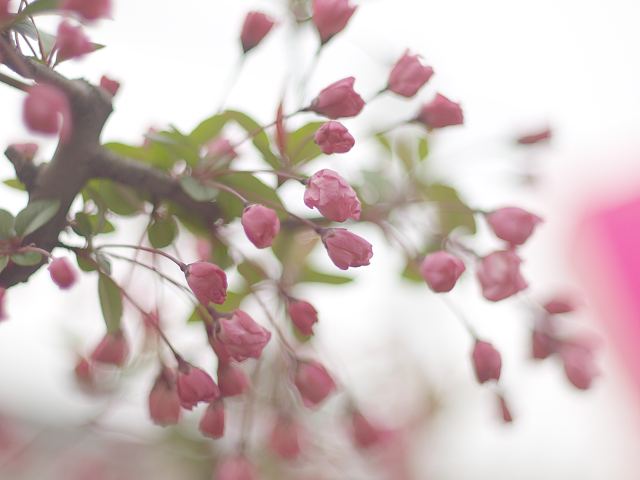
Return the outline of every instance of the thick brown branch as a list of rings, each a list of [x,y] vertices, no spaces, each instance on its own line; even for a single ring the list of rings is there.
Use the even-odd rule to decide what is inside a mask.
[[[5,155],[13,165],[18,180],[23,183],[28,191],[32,190],[40,168],[34,164],[32,160],[26,158],[17,150],[10,145],[5,151]]]

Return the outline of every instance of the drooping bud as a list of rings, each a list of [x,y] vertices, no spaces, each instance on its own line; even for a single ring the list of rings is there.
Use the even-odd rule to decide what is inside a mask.
[[[546,128],[536,132],[526,134],[521,136],[516,139],[516,143],[523,145],[531,145],[548,141],[552,138],[552,132],[550,128]]]
[[[343,228],[332,228],[324,231],[322,235],[322,240],[330,258],[335,265],[344,271],[350,267],[357,267],[369,265],[371,257],[373,256],[372,245],[367,241]]]
[[[527,288],[528,284],[521,275],[520,270],[521,259],[515,252],[508,250],[494,252],[480,259],[477,269],[477,277],[482,288],[483,297],[491,301],[499,301],[509,297]]]
[[[326,399],[336,388],[336,384],[323,365],[315,361],[299,361],[296,372],[294,383],[301,395],[304,405],[311,408],[316,406]]]
[[[230,456],[222,459],[215,469],[213,480],[258,480],[258,475],[254,466],[245,456],[238,454],[239,455]]]
[[[353,88],[355,81],[355,77],[349,77],[338,81],[330,85],[321,91],[311,104],[309,110],[332,119],[351,117],[357,116],[361,112],[364,107],[365,103],[359,94]]]
[[[245,372],[240,367],[224,362],[219,362],[218,369],[218,383],[222,397],[230,397],[240,395],[247,391],[250,385],[249,379]]]
[[[45,84],[39,84],[30,88],[24,102],[23,111],[23,118],[26,125],[32,131],[43,134],[53,135],[60,131],[61,140],[65,141],[71,133],[71,114],[69,104],[66,95],[56,87]]]
[[[97,19],[109,17],[111,10],[111,0],[64,0],[60,8],[64,10],[72,11],[87,20],[97,20]]]
[[[51,278],[58,287],[62,289],[68,289],[74,285],[77,279],[77,273],[67,258],[61,257],[52,260],[49,265],[48,268]]]
[[[74,368],[74,377],[79,387],[88,392],[92,392],[95,391],[96,384],[95,383],[95,379],[94,370],[92,364],[84,357],[79,357],[76,364]]]
[[[304,201],[305,205],[311,208],[317,208],[325,218],[338,222],[343,222],[350,218],[356,220],[360,219],[361,209],[361,205],[356,193],[350,185],[335,171],[328,169],[324,169],[317,172],[307,180]]]
[[[201,402],[211,402],[220,397],[220,392],[218,387],[211,377],[201,369],[183,361],[178,367],[177,390],[181,405],[185,409],[190,410],[196,405]]]
[[[243,212],[241,219],[241,223],[248,238],[258,249],[266,248],[271,246],[280,229],[280,221],[277,214],[274,210],[259,204],[253,204],[246,207]]]
[[[309,302],[300,300],[292,300],[288,306],[288,312],[295,327],[304,335],[309,336],[313,335],[313,326],[318,320],[318,314],[316,310]]]
[[[180,421],[181,411],[180,399],[178,395],[176,383],[176,375],[171,369],[164,367],[156,379],[148,397],[148,405],[150,418],[157,425],[164,426],[177,424]]]
[[[419,55],[410,55],[407,50],[394,66],[390,74],[388,82],[388,89],[397,94],[409,98],[414,96],[429,80],[432,76],[434,72],[432,67],[423,65]]]
[[[577,342],[567,342],[562,347],[560,353],[563,363],[565,373],[568,380],[577,388],[581,390],[588,390],[591,386],[595,377],[597,376],[599,372],[596,366],[593,351],[591,347],[585,343]]]
[[[548,313],[553,315],[557,314],[561,314],[570,313],[576,310],[576,306],[574,301],[572,299],[565,296],[555,296],[546,302],[543,307]]]
[[[115,96],[120,88],[120,84],[119,82],[108,77],[103,75],[100,80],[100,87],[104,90],[108,92],[111,96]]]
[[[445,251],[438,251],[427,255],[422,262],[420,268],[420,273],[429,287],[435,292],[441,293],[451,291],[466,268],[463,262],[457,257]]]
[[[484,383],[490,380],[499,380],[502,366],[501,354],[488,342],[477,340],[473,349],[472,358],[475,374],[479,383]]]
[[[129,351],[128,343],[122,331],[120,330],[113,333],[107,333],[95,348],[90,357],[92,361],[105,364],[121,367],[125,364],[128,357]]]
[[[459,104],[452,101],[440,94],[436,94],[435,98],[430,102],[423,106],[417,118],[418,121],[422,123],[429,129],[437,129],[449,126],[453,126],[462,124],[464,120],[463,116],[463,112]]]
[[[210,302],[217,304],[221,304],[225,302],[227,291],[227,278],[225,272],[219,267],[212,263],[199,261],[189,264],[185,273],[186,279],[189,286],[200,303],[207,307]]]
[[[289,416],[279,415],[273,425],[269,437],[268,444],[271,450],[281,458],[285,460],[295,460],[301,453],[302,428],[299,423]]]
[[[205,411],[199,423],[199,431],[205,436],[216,439],[220,438],[224,435],[225,425],[225,413],[223,401],[220,399],[211,402]]]
[[[553,337],[546,333],[537,329],[532,330],[531,347],[531,352],[533,359],[542,360],[547,358],[557,351],[557,341]]]
[[[494,211],[487,214],[486,218],[489,225],[497,237],[513,245],[519,245],[524,244],[531,235],[536,227],[543,220],[538,216],[530,213],[523,209],[516,207],[506,207]]]
[[[323,153],[329,155],[335,153],[345,153],[351,150],[355,143],[353,136],[349,132],[346,127],[339,122],[335,121],[329,121],[320,127],[316,132],[314,136],[314,141],[320,148]]]
[[[267,15],[261,12],[252,11],[246,14],[241,33],[241,41],[244,53],[246,53],[258,45],[271,30],[275,24],[275,21]]]
[[[346,26],[357,7],[350,4],[349,0],[313,0],[312,5],[312,20],[318,31],[322,45],[326,43],[335,35],[342,31]]]
[[[239,310],[235,310],[231,318],[221,318],[219,321],[219,330],[216,334],[217,339],[224,350],[230,357],[239,362],[246,360],[248,358],[259,358],[263,350],[271,338],[271,333],[253,320],[245,311]]]
[[[62,21],[59,26],[57,32],[56,47],[58,52],[57,59],[59,61],[76,58],[80,58],[85,55],[92,52],[94,48],[80,26],[75,27],[66,21]]]

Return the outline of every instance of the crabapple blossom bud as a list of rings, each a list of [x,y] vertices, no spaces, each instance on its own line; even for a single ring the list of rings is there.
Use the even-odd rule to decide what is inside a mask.
[[[430,102],[423,106],[417,118],[418,121],[422,123],[429,129],[434,129],[443,128],[449,126],[459,125],[463,123],[463,112],[459,104],[452,101],[440,94],[436,94],[435,98]]]
[[[129,347],[126,339],[122,331],[120,330],[113,333],[107,333],[95,348],[90,357],[92,361],[99,363],[108,364],[119,367],[123,366],[127,359],[129,352]]]
[[[250,383],[248,377],[242,369],[229,363],[220,362],[218,366],[218,383],[221,394],[224,397],[229,397],[243,394],[248,390]]]
[[[214,475],[212,480],[258,480],[258,475],[254,466],[247,460],[245,456],[240,454],[228,457],[220,461],[215,470]]]
[[[335,171],[328,169],[324,169],[315,173],[307,180],[304,198],[304,203],[310,208],[317,208],[324,217],[337,222],[343,222],[350,218],[356,220],[360,219],[361,205],[356,193],[350,185]]]
[[[539,360],[545,359],[555,353],[557,346],[556,340],[548,334],[535,328],[532,333],[531,346],[531,353],[533,358]]]
[[[513,245],[520,245],[526,242],[533,232],[535,228],[542,220],[539,216],[530,213],[523,209],[516,207],[504,207],[487,214],[486,218],[489,225],[497,237]]]
[[[309,336],[313,335],[313,326],[318,320],[318,314],[316,310],[309,302],[300,300],[292,300],[288,306],[288,312],[295,327],[304,335]]]
[[[216,439],[220,438],[224,435],[225,423],[225,413],[223,401],[220,399],[210,403],[201,419],[199,423],[199,429],[202,434],[208,437]]]
[[[0,321],[6,319],[7,317],[6,313],[5,306],[6,288],[0,287]]]
[[[93,367],[89,361],[85,357],[80,357],[77,362],[74,368],[74,376],[80,387],[89,391],[93,391],[95,387],[95,380]]]
[[[438,251],[427,255],[422,262],[420,268],[420,273],[429,287],[435,292],[441,293],[451,291],[462,274],[465,270],[465,265],[459,258],[445,251]]]
[[[164,367],[156,379],[148,398],[148,405],[150,417],[156,425],[164,426],[177,424],[181,415],[181,405],[177,390],[175,373],[170,369]]]
[[[56,258],[51,261],[48,268],[51,278],[58,287],[62,289],[68,289],[76,283],[77,275],[76,271],[67,258],[60,257],[62,258]]]
[[[472,357],[475,374],[479,383],[484,383],[490,380],[499,380],[502,366],[501,354],[488,342],[477,340],[472,353]]]
[[[516,142],[521,145],[531,145],[543,142],[550,140],[552,136],[552,132],[550,128],[546,128],[540,131],[527,134],[521,136],[516,139]]]
[[[595,377],[597,376],[598,370],[595,364],[593,352],[591,348],[585,344],[573,343],[567,343],[562,348],[561,353],[565,374],[568,380],[577,388],[581,390],[588,390],[591,386]]]
[[[251,11],[246,15],[241,32],[241,41],[244,53],[246,53],[258,45],[270,31],[275,24],[274,20],[263,12]]]
[[[434,72],[432,67],[423,65],[418,55],[410,55],[407,50],[394,66],[390,74],[388,82],[388,89],[397,94],[409,98],[414,96],[420,89],[430,79]]]
[[[71,132],[71,114],[68,100],[64,93],[56,87],[45,84],[39,84],[30,88],[24,102],[23,109],[23,118],[26,125],[29,129],[35,132],[52,135],[60,131],[61,140],[66,140]]]
[[[504,423],[513,423],[513,417],[511,411],[507,402],[505,398],[501,395],[497,395],[499,409],[501,417]]]
[[[320,127],[316,132],[314,138],[315,143],[318,145],[323,153],[329,155],[335,153],[345,153],[351,150],[355,143],[353,136],[349,132],[340,122],[334,121],[329,121]]]
[[[209,262],[198,261],[190,264],[187,268],[185,274],[187,282],[189,286],[200,303],[207,307],[210,302],[217,304],[223,304],[226,298],[227,288],[227,278],[225,273],[221,268],[214,264]]]
[[[224,137],[217,137],[207,144],[206,147],[207,155],[212,157],[217,158],[225,157],[230,160],[235,159],[238,155],[230,141]]]
[[[357,7],[350,4],[349,0],[313,0],[312,5],[312,20],[318,31],[322,44],[326,43],[335,35],[344,29]]]
[[[280,229],[280,221],[276,212],[272,209],[259,204],[253,204],[246,207],[243,212],[241,219],[241,223],[248,238],[258,249],[266,248],[272,245],[273,241]]]
[[[367,241],[343,228],[332,228],[324,231],[322,235],[322,240],[330,258],[335,265],[344,271],[350,267],[357,267],[369,265],[371,257],[373,256],[372,245]]]
[[[575,303],[569,298],[560,296],[555,296],[557,297],[552,298],[545,303],[542,307],[550,314],[561,314],[570,313],[575,311],[576,307]]]
[[[34,143],[19,143],[17,144],[13,144],[8,147],[11,148],[18,152],[25,160],[30,161],[34,159],[36,154],[38,150],[38,145]]]
[[[9,18],[9,6],[10,0],[0,0],[0,23]]]
[[[367,449],[379,444],[388,439],[390,432],[373,423],[359,411],[354,411],[351,416],[351,432],[354,443],[360,448]]]
[[[336,388],[336,384],[323,365],[315,361],[302,361],[298,363],[294,381],[296,387],[301,395],[304,405],[311,408],[316,406],[328,397]]]
[[[482,288],[483,297],[491,301],[499,301],[509,297],[527,288],[529,286],[520,273],[520,267],[521,259],[515,252],[508,250],[494,252],[480,259],[477,269],[477,277]]]
[[[58,53],[58,61],[75,58],[79,58],[95,50],[80,26],[76,27],[72,26],[69,22],[64,21],[60,23],[57,33],[56,46]]]
[[[268,444],[271,450],[281,458],[285,460],[294,460],[301,454],[301,443],[302,429],[298,422],[288,416],[280,415],[276,420],[272,428],[269,438]]]
[[[181,405],[185,409],[190,410],[196,405],[201,402],[211,402],[220,397],[220,392],[218,387],[211,377],[201,369],[183,361],[178,367],[177,390]]]
[[[355,77],[348,77],[332,84],[323,89],[313,101],[308,109],[309,110],[332,119],[357,116],[361,112],[364,107],[365,103],[361,97],[353,88],[355,81]]]
[[[263,350],[271,337],[271,333],[253,320],[245,311],[239,310],[235,310],[231,318],[221,318],[219,322],[220,328],[216,336],[222,347],[230,357],[239,362],[246,360],[248,358],[259,358]]]
[[[118,81],[111,79],[107,76],[103,75],[100,80],[100,87],[104,90],[108,92],[111,96],[115,96],[120,88],[120,84]]]
[[[111,0],[64,0],[60,8],[64,10],[72,11],[87,20],[96,20],[100,18],[105,18],[109,16],[111,12]]]

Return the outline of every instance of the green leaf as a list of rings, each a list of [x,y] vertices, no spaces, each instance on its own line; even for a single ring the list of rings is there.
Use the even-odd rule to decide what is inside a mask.
[[[163,131],[148,133],[145,137],[156,143],[162,145],[171,152],[171,154],[176,160],[179,159],[185,160],[191,166],[195,165],[200,161],[199,147],[196,143],[192,141],[190,137],[183,134],[174,127],[169,131]]]
[[[88,272],[97,271],[97,265],[95,261],[91,258],[85,255],[84,256],[80,251],[76,252],[76,257],[77,263],[79,267],[82,271]]]
[[[111,265],[111,263],[105,255],[101,253],[96,253],[96,260],[100,271],[106,273],[107,275],[111,275],[112,270]]]
[[[193,130],[189,136],[191,141],[201,146],[218,136],[224,127],[228,119],[228,118],[224,113],[213,116],[207,119],[202,122]]]
[[[74,224],[72,227],[75,233],[81,236],[88,238],[101,233],[110,233],[115,231],[115,228],[113,224],[104,218],[104,215],[100,214],[92,214],[92,215],[82,212],[78,212],[75,216]]]
[[[11,260],[16,264],[22,266],[32,266],[37,265],[42,262],[42,257],[39,253],[33,252],[26,252],[22,253],[11,254]]]
[[[0,209],[0,240],[5,240],[15,236],[14,224],[15,220],[12,214],[4,209]]]
[[[12,29],[34,40],[39,40],[43,47],[45,55],[49,55],[53,50],[57,40],[56,36],[36,28],[30,21],[25,18],[20,18],[12,27]]]
[[[352,282],[353,278],[347,276],[330,274],[319,272],[307,266],[303,268],[303,269],[298,281],[300,282],[315,283],[321,283],[335,285],[340,285]]]
[[[215,200],[218,195],[218,190],[212,187],[202,184],[196,179],[190,176],[182,176],[179,181],[182,188],[192,199],[202,202]]]
[[[107,149],[122,156],[143,162],[165,171],[170,169],[174,164],[176,160],[172,152],[168,151],[165,146],[154,142],[149,142],[148,144],[141,146],[128,145],[122,143],[112,142],[102,145]]]
[[[3,255],[5,256],[0,256],[0,272],[2,272],[7,265],[9,261],[10,257],[7,255]]]
[[[424,192],[428,200],[436,202],[438,206],[441,231],[442,235],[447,235],[456,229],[460,228],[470,234],[475,234],[477,230],[475,218],[473,210],[462,201],[458,193],[453,187],[442,184],[432,184],[427,186]]]
[[[412,261],[408,261],[404,269],[400,275],[405,279],[415,283],[424,283],[424,280],[420,273],[416,263]]]
[[[101,308],[106,326],[108,332],[113,333],[119,331],[123,312],[123,307],[120,289],[114,281],[107,275],[100,273],[98,283],[98,290]]]
[[[26,191],[26,188],[24,184],[16,178],[11,178],[13,179],[8,179],[3,181],[3,183],[7,186],[16,190],[22,191]]]
[[[251,174],[242,172],[223,176],[224,184],[227,185],[240,193],[251,202],[264,204],[267,207],[275,209],[280,216],[282,217],[284,208],[280,199],[275,189],[266,184]],[[226,215],[226,219],[231,220],[241,215],[244,208],[241,202],[234,196],[227,192],[221,191],[218,197],[218,202]]]
[[[427,158],[427,157],[429,153],[429,146],[427,138],[423,138],[425,137],[419,139],[418,144],[418,156],[421,161],[422,161]]]
[[[274,168],[280,168],[280,159],[275,155],[271,149],[269,138],[261,125],[247,115],[241,112],[229,110],[224,113],[230,119],[234,121],[248,133],[246,134],[253,136],[252,142],[256,148],[262,155],[263,158],[267,164]]]
[[[322,152],[314,140],[314,136],[316,132],[325,122],[311,122],[288,134],[287,151],[289,158],[294,165],[300,165],[309,162],[322,154]]]
[[[169,216],[162,218],[158,218],[153,221],[149,227],[147,233],[149,241],[154,248],[162,248],[166,247],[172,243],[178,234],[178,229],[177,224],[173,216]]]
[[[242,291],[237,293],[232,291],[227,291],[227,296],[224,304],[220,305],[215,308],[221,312],[225,313],[229,313],[239,308],[241,303],[244,299],[249,293],[248,291]]]
[[[100,209],[107,209],[118,215],[125,216],[135,215],[143,209],[143,202],[137,195],[135,190],[107,180],[91,180],[86,188],[86,192],[89,197],[94,200]]]
[[[260,282],[268,278],[268,276],[261,266],[249,260],[245,260],[245,261],[237,265],[237,269],[239,273],[245,280],[247,284],[252,285]]]
[[[44,225],[55,216],[59,209],[61,203],[57,200],[37,200],[28,204],[26,208],[19,212],[15,220],[15,230],[18,235],[23,237],[35,231]]]
[[[22,19],[42,13],[54,11],[59,9],[60,0],[36,0],[28,4],[17,16],[16,19]]]

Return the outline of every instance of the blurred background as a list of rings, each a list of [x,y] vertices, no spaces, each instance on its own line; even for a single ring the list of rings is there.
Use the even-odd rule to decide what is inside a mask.
[[[424,286],[401,280],[402,258],[373,230],[361,229],[375,247],[372,265],[356,272],[357,281],[345,287],[312,286],[299,291],[322,312],[314,348],[363,406],[383,423],[412,434],[385,459],[346,450],[325,413],[315,412],[310,420],[319,457],[279,478],[366,479],[533,479],[636,480],[640,472],[640,425],[637,370],[640,359],[621,354],[620,331],[638,318],[632,309],[616,309],[611,287],[617,272],[603,273],[601,262],[614,246],[588,228],[595,212],[632,201],[640,183],[637,159],[640,148],[640,32],[637,28],[640,6],[636,0],[490,0],[484,1],[362,0],[346,32],[324,50],[307,90],[309,98],[333,81],[353,74],[357,89],[366,99],[384,86],[390,68],[406,48],[421,54],[437,73],[415,101],[383,96],[367,107],[366,115],[344,122],[357,138],[393,125],[438,91],[463,104],[466,125],[432,135],[429,160],[433,175],[455,184],[472,206],[488,209],[509,205],[524,206],[546,220],[523,250],[530,297],[542,301],[559,290],[579,297],[581,308],[570,320],[601,338],[598,359],[601,374],[590,391],[580,392],[568,383],[558,362],[530,360],[530,311],[517,299],[488,305],[471,277],[450,295],[480,333],[497,346],[504,356],[503,385],[516,421],[508,425],[501,422],[492,390],[476,384],[469,360],[471,340],[455,318]],[[127,372],[119,392],[99,397],[84,394],[73,381],[74,356],[98,342],[103,333],[94,278],[89,276],[69,292],[60,293],[42,270],[26,285],[11,289],[7,305],[9,320],[0,325],[0,411],[6,420],[0,430],[0,479],[58,479],[209,478],[206,448],[193,430],[198,415],[188,416],[183,431],[167,433],[147,421],[146,398],[152,379],[152,370]],[[240,54],[238,36],[245,12],[262,9],[283,22],[248,59],[224,104],[247,112],[264,125],[272,120],[284,85],[306,70],[317,44],[311,28],[296,32],[286,19],[287,2],[235,0],[138,0],[134,2],[115,1],[114,19],[87,30],[93,40],[108,47],[82,61],[65,63],[59,70],[66,75],[97,81],[103,73],[123,82],[103,138],[139,144],[149,127],[173,125],[188,130],[217,110]],[[204,362],[213,362],[200,328],[183,325],[188,306],[165,298],[165,320],[178,345]],[[22,94],[4,87],[0,92],[0,145],[34,138],[19,122]],[[323,158],[317,164],[351,175],[374,160],[376,146],[363,141],[346,156]],[[550,126],[554,136],[549,144],[525,148],[514,145],[515,136]],[[0,184],[1,206],[15,212],[25,203],[23,195]],[[137,238],[144,229],[143,220],[125,221],[122,237]],[[131,290],[144,299],[148,283],[134,281]],[[0,162],[0,178],[14,176],[8,161]],[[50,139],[37,138],[45,155],[55,147]],[[402,472],[376,468],[395,461],[404,465]],[[186,238],[183,251],[196,252]],[[131,463],[139,476],[124,472]]]

